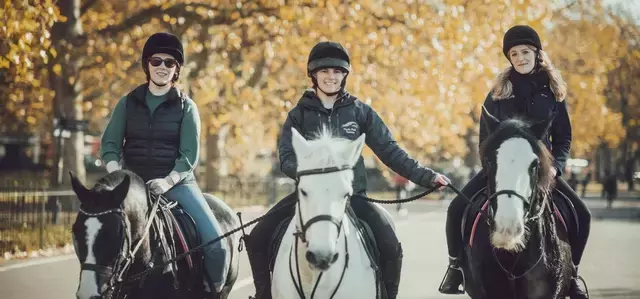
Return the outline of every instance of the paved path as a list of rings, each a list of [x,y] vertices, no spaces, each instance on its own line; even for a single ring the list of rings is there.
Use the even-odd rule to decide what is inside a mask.
[[[640,246],[640,208],[634,200],[627,203],[621,201],[616,203],[613,210],[605,210],[603,201],[589,201],[594,217],[590,241],[581,268],[581,273],[588,282],[593,298],[640,298],[640,259],[637,253]],[[405,255],[400,295],[400,299],[457,298],[464,298],[464,296],[445,296],[438,293],[437,288],[446,266],[446,252],[444,231],[445,213],[448,201],[435,202],[431,201],[405,205],[410,213],[404,217],[393,212],[397,224],[399,236],[404,245]],[[35,264],[21,262],[0,267],[0,297],[4,299],[29,299],[33,298],[64,299],[74,298],[79,271],[78,263],[73,256],[62,256],[43,263],[41,259]],[[231,295],[231,299],[245,299],[254,292],[246,255],[242,253],[240,277]]]

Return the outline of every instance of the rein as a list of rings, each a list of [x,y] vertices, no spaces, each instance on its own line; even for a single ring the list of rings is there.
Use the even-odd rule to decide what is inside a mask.
[[[114,289],[119,285],[129,283],[137,280],[153,271],[164,268],[169,265],[185,258],[236,233],[242,232],[243,236],[240,238],[239,249],[241,252],[243,247],[242,241],[246,235],[244,229],[257,223],[278,213],[282,210],[289,209],[290,205],[286,205],[272,210],[246,223],[242,223],[241,212],[236,213],[240,220],[240,226],[214,239],[195,247],[164,262],[156,265],[152,263],[148,265],[147,269],[135,274],[128,276],[126,280],[123,278],[131,264],[132,261],[144,238],[139,241],[134,247],[134,251],[129,251],[129,255],[123,258],[127,259],[127,266],[119,271],[116,280],[114,274],[110,279],[107,290],[103,293]],[[354,197],[359,199],[371,202],[385,204],[404,203],[416,200],[435,191],[442,186],[435,186],[415,196],[397,200],[378,200],[363,196]],[[347,165],[343,165],[339,167],[332,167],[300,171],[296,174],[299,176],[328,173],[352,169],[352,167]],[[330,221],[338,226],[340,231],[341,226],[341,222],[328,215],[319,215],[309,220],[306,226],[303,225],[304,230],[300,236],[304,238],[304,232],[310,225],[320,221]],[[155,201],[153,211],[149,214],[144,236],[147,236],[151,223],[157,212],[158,201]],[[89,213],[82,210],[80,212],[89,216],[97,216],[112,213],[118,213],[124,215],[123,209],[114,209],[98,213]],[[100,269],[109,273],[113,273],[112,268],[98,265],[91,265],[87,264],[83,267],[87,269]],[[447,186],[470,203],[472,201],[467,197],[457,188],[450,183]],[[115,265],[119,265],[121,261],[119,259]],[[334,294],[338,291],[335,289]]]

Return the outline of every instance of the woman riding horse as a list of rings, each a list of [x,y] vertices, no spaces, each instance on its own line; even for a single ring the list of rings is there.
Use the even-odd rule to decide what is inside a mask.
[[[572,257],[576,270],[580,262],[590,230],[590,212],[578,195],[568,185],[561,177],[569,152],[572,138],[571,125],[565,99],[567,87],[558,70],[553,67],[546,53],[542,51],[540,39],[535,30],[528,26],[520,25],[508,29],[503,40],[503,53],[512,65],[499,75],[494,86],[484,102],[487,111],[500,120],[510,119],[516,116],[522,116],[533,121],[543,120],[555,113],[555,118],[547,135],[540,138],[554,156],[555,164],[551,169],[552,176],[556,178],[556,189],[566,195],[574,206],[578,216],[579,232],[571,231],[574,235],[571,239]],[[461,234],[461,223],[467,201],[458,195],[451,203],[448,210],[446,229],[449,257],[449,265],[439,292],[447,294],[459,294],[458,288],[463,279],[459,264],[459,257],[462,251],[463,241]],[[473,177],[462,191],[469,199],[487,185],[487,178],[484,170]],[[570,286],[571,298],[588,298],[587,293],[578,282],[577,269]],[[480,145],[486,139],[488,134],[485,124],[486,120],[483,115],[480,124]]]
[[[109,173],[119,169],[119,161],[123,162],[122,167],[129,170],[142,177],[153,194],[163,194],[170,200],[178,202],[194,220],[203,243],[213,240],[222,234],[221,228],[197,184],[193,171],[197,164],[199,154],[200,120],[197,104],[173,85],[179,78],[181,66],[185,64],[183,46],[179,38],[169,33],[156,33],[149,38],[144,46],[142,56],[142,66],[147,78],[147,82],[139,86],[118,101],[101,140],[101,156]],[[223,286],[224,278],[224,266],[230,256],[220,241],[209,246],[204,250],[206,271],[211,289],[219,292]]]
[[[347,52],[340,44],[333,42],[321,42],[313,47],[308,58],[307,73],[313,84],[312,88],[305,91],[297,105],[289,113],[282,130],[282,136],[279,146],[281,169],[288,176],[295,179],[297,163],[292,144],[292,126],[307,138],[310,138],[324,126],[328,127],[341,137],[352,140],[357,139],[362,133],[366,133],[366,143],[381,160],[397,173],[422,186],[429,187],[438,184],[443,186],[448,184],[448,179],[432,170],[422,166],[399,147],[385,124],[373,109],[345,91],[346,79],[350,70],[350,58]],[[363,200],[353,199],[349,202],[357,217],[365,221],[371,227],[376,239],[381,258],[382,279],[390,299],[397,298],[403,256],[401,245],[391,226],[386,219],[374,205]],[[277,226],[284,219],[293,215],[293,209],[297,200],[297,193],[292,193],[274,206],[272,210],[288,206],[272,216],[261,221],[252,231],[251,235],[245,240],[252,269],[257,299],[271,299],[268,245]],[[367,181],[362,156],[355,167],[354,196],[362,196],[366,194]]]

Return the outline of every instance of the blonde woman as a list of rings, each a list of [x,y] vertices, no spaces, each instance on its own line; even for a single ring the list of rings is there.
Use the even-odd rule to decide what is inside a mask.
[[[485,101],[484,105],[490,114],[502,121],[517,116],[524,117],[533,121],[545,119],[555,113],[555,118],[547,134],[541,140],[551,152],[554,158],[554,166],[551,171],[556,180],[556,189],[568,196],[578,213],[579,231],[571,231],[572,258],[577,269],[589,235],[591,215],[587,207],[576,193],[561,177],[570,149],[572,138],[572,130],[566,102],[567,87],[559,71],[553,67],[547,54],[543,51],[539,36],[533,28],[525,25],[517,25],[506,31],[503,41],[503,53],[512,65],[498,76],[494,86]],[[466,200],[458,196],[451,203],[448,210],[446,229],[449,257],[449,266],[439,292],[447,294],[459,294],[458,286],[463,282],[459,258],[462,251],[463,241],[461,234],[461,224],[463,212],[466,206]],[[484,169],[468,182],[462,192],[469,198],[486,186],[487,178]],[[577,270],[575,271],[570,288],[571,298],[588,298],[587,293],[577,281]],[[480,120],[480,144],[488,137],[484,118]]]

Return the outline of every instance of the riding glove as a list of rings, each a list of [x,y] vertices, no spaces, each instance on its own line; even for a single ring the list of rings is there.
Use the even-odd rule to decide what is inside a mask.
[[[147,182],[150,192],[156,195],[164,194],[170,189],[178,182],[180,177],[178,173],[173,172],[166,177],[162,178],[154,179]]]
[[[108,173],[111,173],[117,170],[120,170],[121,168],[118,162],[116,161],[111,161],[107,163],[106,166],[105,166]]]

